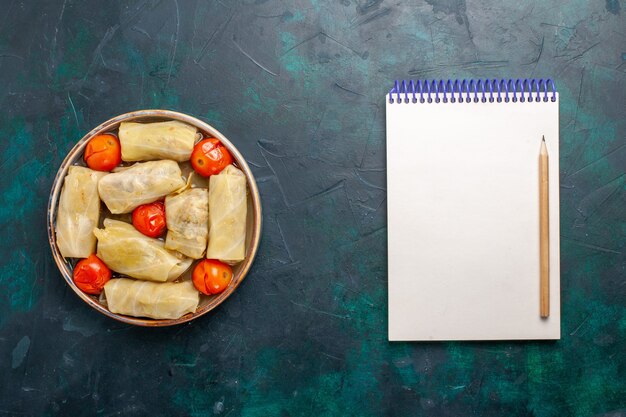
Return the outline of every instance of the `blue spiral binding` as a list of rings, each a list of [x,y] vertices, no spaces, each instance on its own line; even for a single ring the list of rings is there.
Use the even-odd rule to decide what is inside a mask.
[[[490,102],[526,102],[541,102],[556,101],[556,87],[553,79],[499,79],[441,80],[395,80],[393,88],[389,92],[389,103],[418,103],[432,103],[449,102],[453,103]],[[548,97],[550,92],[552,96]]]

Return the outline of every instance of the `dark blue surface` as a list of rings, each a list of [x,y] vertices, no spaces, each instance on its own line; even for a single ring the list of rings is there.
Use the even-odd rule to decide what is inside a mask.
[[[249,1],[3,1],[0,16],[0,224],[2,229],[0,272],[0,414],[5,415],[332,416],[626,416],[626,283],[624,262],[626,134],[626,25],[624,1],[435,0],[417,1],[343,0]],[[562,340],[554,343],[387,343],[384,96],[396,79],[549,78],[556,80],[561,100],[561,198]],[[90,129],[117,114],[143,108],[167,108],[195,115],[215,126],[237,145],[255,172],[264,205],[264,237],[251,274],[233,296],[215,312],[188,325],[166,329],[141,329],[119,324],[86,307],[68,288],[52,261],[45,230],[46,204],[54,175],[67,151]]]

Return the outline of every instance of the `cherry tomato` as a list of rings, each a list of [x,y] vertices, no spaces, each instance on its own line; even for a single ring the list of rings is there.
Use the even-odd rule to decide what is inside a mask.
[[[226,289],[232,279],[233,275],[231,267],[229,265],[217,260],[210,259],[206,259],[199,262],[194,269],[192,276],[193,282],[197,290],[207,295],[214,295],[220,293]]]
[[[147,236],[155,238],[160,236],[164,231],[166,227],[165,207],[163,201],[158,201],[151,203],[142,205],[134,209],[132,213],[132,223],[138,231]]]
[[[119,140],[114,136],[110,134],[102,134],[94,137],[89,141],[85,149],[84,155],[84,159],[89,168],[100,171],[110,171],[121,163],[121,148]]]
[[[97,295],[101,293],[105,285],[111,278],[111,270],[94,254],[92,254],[87,258],[80,260],[76,265],[73,272],[73,280],[77,287],[87,294]]]
[[[219,140],[215,138],[207,138],[197,143],[194,147],[191,157],[191,163],[195,171],[203,177],[208,177],[217,174],[233,162],[233,158],[229,152]]]

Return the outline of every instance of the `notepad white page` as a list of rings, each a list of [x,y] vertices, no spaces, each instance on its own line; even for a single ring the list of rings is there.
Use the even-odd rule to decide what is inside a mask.
[[[557,102],[399,103],[386,102],[387,150],[389,341],[541,339],[560,339],[559,184],[559,121]],[[550,316],[546,320],[540,317],[539,200],[539,155],[542,136],[545,136],[549,157],[550,283]]]

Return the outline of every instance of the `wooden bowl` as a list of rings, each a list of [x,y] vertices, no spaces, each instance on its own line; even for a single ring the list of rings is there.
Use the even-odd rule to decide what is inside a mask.
[[[190,321],[207,313],[215,308],[231,295],[242,282],[251,267],[259,245],[262,223],[260,198],[254,177],[244,158],[232,143],[215,128],[189,115],[167,110],[140,110],[117,116],[96,127],[82,138],[73,148],[62,163],[54,180],[48,206],[48,236],[53,256],[60,271],[66,282],[80,298],[93,308],[106,316],[125,323],[141,326],[152,327],[170,326]],[[194,313],[189,313],[177,319],[159,319],[139,318],[113,313],[94,296],[89,295],[81,291],[74,283],[72,278],[73,268],[76,260],[65,259],[61,254],[57,245],[55,228],[59,197],[69,166],[82,162],[82,155],[89,140],[97,135],[118,129],[121,122],[127,121],[148,122],[164,121],[166,120],[177,120],[196,127],[204,135],[218,138],[233,156],[238,166],[246,176],[248,188],[248,198],[246,246],[246,255],[244,260],[233,267],[234,276],[228,288],[220,294],[215,296],[201,296],[200,304]],[[192,268],[183,275],[188,277]]]

